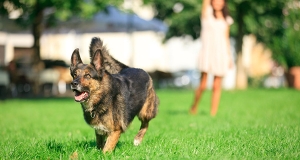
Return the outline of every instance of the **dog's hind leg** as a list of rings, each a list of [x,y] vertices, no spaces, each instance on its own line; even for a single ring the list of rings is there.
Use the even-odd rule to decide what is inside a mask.
[[[148,128],[149,122],[150,121],[142,121],[142,123],[139,131],[137,135],[135,136],[134,141],[134,145],[137,146],[141,143],[144,136]]]
[[[140,129],[138,133],[135,137],[134,141],[134,145],[138,145],[141,143],[144,136],[147,130],[149,125],[149,121],[155,117],[157,112],[157,107],[159,102],[158,98],[155,93],[153,88],[152,81],[153,80],[150,80],[150,84],[147,91],[147,98],[141,110],[138,115],[139,120],[141,121],[141,125]]]

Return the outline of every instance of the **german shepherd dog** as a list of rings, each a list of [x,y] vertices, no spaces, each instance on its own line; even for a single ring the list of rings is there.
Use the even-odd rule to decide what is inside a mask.
[[[148,128],[149,121],[155,117],[157,113],[159,101],[154,89],[151,77],[142,69],[132,68],[116,60],[110,55],[100,39],[96,37],[92,39],[90,46],[90,55],[91,59],[90,64],[83,64],[79,53],[79,49],[75,49],[71,57],[71,61],[70,72],[73,79],[71,83],[71,88],[75,94],[75,101],[80,103],[83,110],[84,119],[88,125],[95,129],[97,148],[101,149],[104,153],[108,151],[113,151],[117,143],[121,133],[125,132],[127,128],[133,120],[136,115],[142,123],[140,129],[134,140],[134,145],[138,146],[141,142]]]

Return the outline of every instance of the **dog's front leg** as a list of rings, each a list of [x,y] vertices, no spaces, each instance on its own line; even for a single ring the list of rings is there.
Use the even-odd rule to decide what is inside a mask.
[[[96,140],[98,150],[99,149],[103,149],[105,142],[105,140],[106,136],[104,135],[99,134],[98,135],[97,130],[95,130]]]
[[[104,153],[108,151],[113,151],[120,137],[121,133],[121,131],[115,131],[111,132],[108,136],[107,140],[103,149],[103,151]]]

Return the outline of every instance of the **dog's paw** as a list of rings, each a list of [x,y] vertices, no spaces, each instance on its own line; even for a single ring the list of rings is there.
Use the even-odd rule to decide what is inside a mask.
[[[136,139],[134,139],[134,145],[137,146],[141,143],[141,141]]]

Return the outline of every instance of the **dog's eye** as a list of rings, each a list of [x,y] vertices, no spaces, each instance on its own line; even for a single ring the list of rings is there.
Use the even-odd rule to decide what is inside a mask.
[[[77,74],[75,73],[73,73],[73,77],[77,77]]]
[[[92,78],[91,77],[91,75],[89,74],[85,74],[84,77],[88,79]]]

